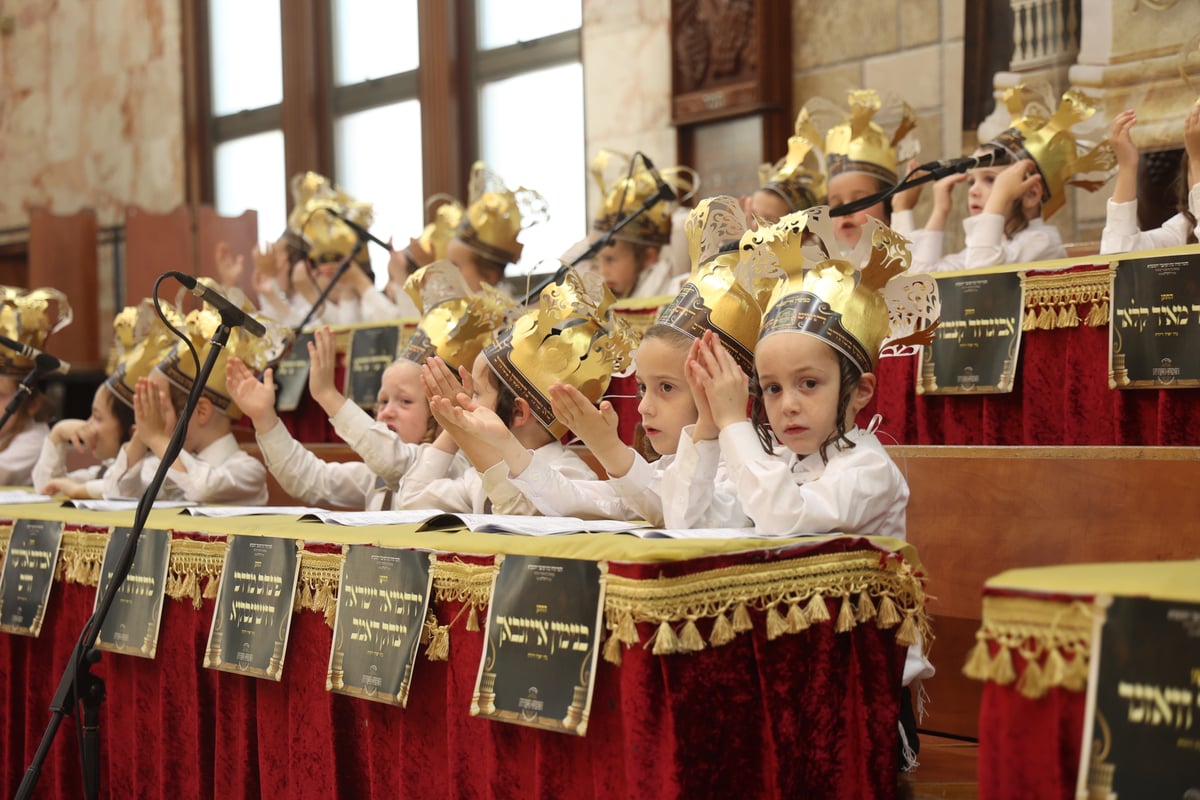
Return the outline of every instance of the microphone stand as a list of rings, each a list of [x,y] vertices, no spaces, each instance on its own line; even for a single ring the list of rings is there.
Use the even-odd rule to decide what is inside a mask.
[[[105,694],[103,680],[89,672],[91,665],[99,661],[101,652],[93,648],[105,618],[132,566],[138,540],[168,471],[182,449],[188,425],[203,389],[236,322],[222,310],[222,322],[210,339],[210,350],[196,378],[156,473],[139,500],[129,538],[119,558],[110,581],[94,612],[85,625],[74,648],[50,707],[53,714],[33,759],[14,797],[18,800],[25,800],[31,796],[39,778],[44,761],[64,716],[69,715],[77,702],[82,706],[82,735],[81,764],[85,798],[99,798],[100,767],[99,708]]]
[[[591,243],[587,249],[573,260],[570,265],[564,265],[546,279],[531,289],[522,302],[526,306],[539,296],[543,289],[553,283],[561,281],[569,268],[593,257],[612,242],[613,238],[620,230],[664,199],[674,199],[674,194],[665,183],[657,193],[649,197],[640,207],[621,219],[613,228]]]
[[[354,259],[363,248],[365,243],[364,239],[360,236],[349,254],[339,265],[337,270],[312,305],[304,318],[293,330],[292,342],[294,342],[300,335],[305,327],[327,298],[334,286],[343,276],[354,263]]]
[[[898,192],[954,174],[965,172],[974,166],[967,161],[954,164],[925,165],[917,168],[926,170],[922,175],[914,176],[912,172],[896,185],[831,209],[829,213],[830,217],[834,217],[852,214],[870,207],[885,200]]]

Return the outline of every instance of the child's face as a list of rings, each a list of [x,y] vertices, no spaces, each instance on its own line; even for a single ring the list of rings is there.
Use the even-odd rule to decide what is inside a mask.
[[[495,412],[499,395],[499,388],[498,379],[491,369],[484,355],[480,352],[475,361],[471,373],[474,386],[474,393],[473,398],[476,403]]]
[[[789,205],[775,191],[760,189],[751,194],[749,208],[753,217],[757,217],[768,223],[776,223],[784,216],[790,213]],[[756,225],[752,217],[748,222],[753,226]]]
[[[775,435],[783,445],[801,457],[817,452],[822,444],[836,431],[840,381],[839,361],[833,348],[816,337],[797,332],[772,334],[760,341],[756,348],[755,359],[766,415]]]
[[[829,181],[828,190],[828,204],[833,209],[870,195],[874,194],[880,190],[879,180],[866,173],[852,172],[838,175]],[[836,238],[847,248],[855,248],[861,237],[863,227],[871,217],[887,222],[884,204],[880,202],[858,212],[833,218]]]
[[[640,397],[638,408],[646,436],[657,453],[667,456],[676,452],[682,428],[697,421],[698,413],[684,374],[684,365],[688,349],[659,338],[652,337],[643,340],[637,351],[637,378]]]
[[[114,412],[114,403],[119,402],[105,386],[101,385],[94,395],[91,414],[86,423],[87,427],[85,439],[96,458],[103,460],[115,457],[123,443],[121,425]]]
[[[601,249],[595,258],[599,272],[617,299],[628,297],[636,286],[638,278],[645,265],[639,262],[632,244],[615,238],[610,245]]]
[[[981,167],[967,171],[967,176],[969,212],[972,216],[982,213],[985,206],[991,195],[993,186],[997,176],[1003,168],[987,167]]]
[[[420,367],[413,362],[399,361],[389,366],[383,374],[380,389],[377,396],[376,418],[399,436],[402,441],[409,443],[421,443],[426,433],[430,411],[420,379]]]

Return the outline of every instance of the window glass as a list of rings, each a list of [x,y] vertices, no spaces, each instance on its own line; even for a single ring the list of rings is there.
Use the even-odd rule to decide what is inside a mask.
[[[480,108],[480,146],[484,161],[504,179],[510,190],[522,186],[538,191],[549,203],[550,220],[522,232],[519,239],[525,246],[521,263],[509,269],[509,276],[523,274],[545,259],[556,258],[586,235],[586,168],[582,73],[582,64],[576,63],[528,73],[482,85]],[[546,98],[554,98],[552,109],[547,106]]]
[[[478,36],[480,48],[486,50],[529,41],[542,37],[581,27],[582,17],[581,2],[577,0],[521,0],[517,3],[510,0],[478,0]]]
[[[417,0],[334,0],[332,9],[334,84],[339,87],[413,70],[419,66]]]
[[[259,240],[276,240],[286,229],[286,185],[283,133],[277,130],[228,141],[215,146],[215,165],[216,210],[222,215],[237,216],[247,209],[257,209]]]
[[[281,26],[279,3],[246,1],[242,0],[209,0],[209,15],[212,110],[213,116],[222,116],[240,111],[278,104],[282,98]]]
[[[392,236],[398,249],[408,244],[408,238],[420,235],[424,225],[421,122],[419,101],[412,100],[343,116],[337,119],[334,125],[337,184],[356,200],[373,204],[374,217],[370,231],[385,242]],[[376,245],[369,245],[372,266],[379,286],[386,286],[388,253]]]

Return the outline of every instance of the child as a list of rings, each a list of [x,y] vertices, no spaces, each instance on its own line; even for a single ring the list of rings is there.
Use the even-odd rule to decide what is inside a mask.
[[[1190,109],[1185,123],[1184,138],[1185,151],[1181,162],[1177,188],[1179,212],[1157,229],[1143,232],[1138,230],[1136,186],[1139,157],[1138,149],[1129,134],[1136,121],[1134,110],[1126,110],[1117,115],[1111,127],[1110,140],[1116,153],[1118,169],[1114,192],[1107,204],[1106,224],[1102,232],[1100,254],[1110,254],[1177,246],[1196,242],[1200,237],[1200,223],[1196,220],[1200,214],[1200,99]]]
[[[33,485],[41,493],[49,495],[62,494],[74,499],[95,499],[103,496],[103,473],[112,463],[124,442],[130,438],[135,419],[133,409],[118,400],[106,385],[101,385],[95,392],[90,416],[86,420],[64,419],[55,424],[43,444],[41,453],[32,471]],[[68,447],[79,453],[90,453],[100,464],[67,472],[66,465]]]
[[[594,403],[607,386],[611,374],[624,366],[632,348],[632,335],[625,323],[611,316],[612,297],[597,276],[568,270],[563,277],[542,290],[540,306],[521,317],[481,354],[472,372],[472,395],[456,390],[452,374],[435,360],[425,372],[432,410],[478,472],[491,510],[500,513],[538,513],[535,505],[510,479],[509,462],[528,456],[568,479],[596,479],[579,457],[558,443],[567,427],[555,417],[550,398],[550,385],[568,382]],[[414,482],[420,493],[430,490]]]
[[[796,119],[794,136],[789,137],[787,155],[775,164],[763,164],[759,170],[762,185],[746,200],[745,209],[750,227],[757,227],[758,221],[774,224],[786,215],[815,206],[825,193],[825,176],[819,167],[808,163],[815,148],[819,148],[821,139],[809,117],[809,112],[807,108],[801,110]]]
[[[508,189],[499,176],[487,169],[481,161],[472,166],[469,187],[469,204],[446,251],[446,257],[459,268],[472,291],[479,291],[484,284],[497,287],[503,282],[506,265],[520,261],[523,245],[516,239],[521,231],[547,219],[549,215],[545,200],[535,191],[521,187],[514,191]]]
[[[671,240],[674,201],[659,200],[615,233],[608,244],[596,254],[596,264],[609,289],[617,299],[674,295],[686,277],[674,274],[672,264],[661,256]],[[633,169],[606,188],[604,176],[611,153],[603,150],[592,163],[592,173],[599,185],[603,199],[600,211],[592,226],[593,234],[602,235],[613,230],[625,217],[641,208],[647,200],[658,194],[659,186],[655,177],[640,158],[635,160]],[[687,199],[698,180],[688,167],[663,169],[662,177]]]
[[[231,355],[260,368],[280,354],[286,341],[284,333],[271,324],[265,337],[254,337],[234,328],[215,365],[187,426],[183,448],[167,472],[160,496],[164,499],[183,499],[197,503],[219,503],[235,505],[261,505],[267,503],[266,473],[262,463],[242,450],[231,432],[231,421],[242,415],[226,388],[225,363]],[[187,314],[185,331],[196,350],[198,364],[188,349],[180,344],[146,377],[137,379],[133,400],[137,428],[104,476],[104,497],[140,497],[158,468],[200,366],[206,359],[212,335],[220,323],[219,315],[207,307]]]
[[[875,221],[863,229],[872,236],[870,258],[858,274],[851,262],[830,258],[806,271],[801,291],[782,297],[765,315],[754,359],[761,400],[756,400],[754,425],[746,416],[750,382],[736,361],[710,334],[694,343],[685,370],[699,409],[699,419],[690,436],[695,443],[717,440],[728,470],[728,480],[715,483],[712,449],[685,459],[684,447],[663,480],[666,526],[679,528],[696,509],[710,509],[709,526],[734,527],[752,523],[761,535],[841,532],[904,538],[908,487],[873,433],[855,428],[855,415],[871,400],[875,385],[874,367],[889,332],[888,300],[935,294],[937,286],[904,294],[889,286],[887,301],[880,290],[894,274],[904,270],[902,239]],[[928,341],[936,311],[931,303],[908,315],[909,325],[927,324],[931,326],[903,333],[893,329],[889,349]],[[811,210],[808,229],[826,243],[833,236],[823,209]],[[785,456],[776,454],[775,441],[785,446]]]
[[[830,128],[825,137],[826,170],[828,177],[828,204],[834,209],[893,187],[898,183],[897,162],[915,154],[918,146],[909,135],[916,126],[916,116],[905,102],[898,105],[899,122],[890,137],[873,119],[883,105],[879,96],[874,90],[860,90],[849,93],[850,113],[843,122]],[[891,215],[890,201],[880,201],[865,209],[834,218],[836,238],[848,250],[858,245],[864,228],[872,218],[889,224]]]
[[[30,291],[11,287],[0,287],[0,334],[23,345],[44,351],[47,337],[71,322],[72,313],[66,296],[56,289],[41,288]],[[42,394],[33,386],[0,430],[0,486],[29,486],[32,480],[32,472],[49,432],[44,417],[48,414]],[[0,347],[0,415],[17,396],[24,378],[34,369],[36,363],[6,347]]]

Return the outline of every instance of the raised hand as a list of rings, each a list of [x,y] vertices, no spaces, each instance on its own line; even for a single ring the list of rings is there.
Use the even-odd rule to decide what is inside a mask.
[[[633,451],[620,440],[618,432],[619,417],[609,401],[602,401],[597,409],[576,387],[556,382],[549,387],[551,405],[557,419],[574,432],[593,454],[611,477],[620,477],[627,474],[633,463]]]
[[[1007,167],[998,174],[993,185],[991,193],[985,205],[983,213],[1007,214],[1015,200],[1024,196],[1027,191],[1041,184],[1042,179],[1032,159],[1023,159]]]
[[[139,378],[134,395],[134,409],[137,434],[146,447],[162,458],[177,423],[177,416],[167,390],[160,387],[146,378]]]
[[[749,379],[713,331],[706,331],[698,349],[695,374],[703,380],[705,396],[713,422],[718,430],[748,418],[746,411],[749,400]]]
[[[310,394],[330,417],[334,416],[345,401],[345,397],[337,389],[335,383],[336,351],[336,335],[326,326],[315,331],[313,340],[307,344],[310,359],[309,382]]]
[[[1116,115],[1110,128],[1109,140],[1116,155],[1118,170],[1112,200],[1119,203],[1129,202],[1136,199],[1136,187],[1139,159],[1138,146],[1132,141],[1131,130],[1137,120],[1136,114],[1131,108]]]
[[[1189,188],[1200,183],[1200,99],[1192,106],[1185,121],[1184,142],[1189,164],[1188,184]]]
[[[717,438],[719,431],[713,419],[707,395],[706,384],[708,377],[700,359],[700,351],[703,346],[703,337],[693,341],[685,362],[685,377],[691,390],[698,414],[697,421],[693,430],[693,441],[711,440]]]
[[[923,185],[917,185],[896,193],[892,197],[892,206],[894,211],[912,210],[918,203],[923,189]],[[912,172],[920,163],[915,159],[911,159],[907,165],[908,172],[911,173],[911,177],[919,177],[924,172]]]
[[[248,367],[238,358],[230,357],[226,367],[226,385],[231,397],[238,406],[251,420],[257,432],[264,433],[273,428],[279,421],[274,409],[276,391],[273,379],[273,370],[269,369],[264,373],[263,380],[259,381]]]
[[[78,419],[64,419],[55,424],[50,432],[50,440],[57,444],[66,444],[79,453],[90,451],[92,438],[91,429],[86,420]]]
[[[244,257],[240,254],[234,257],[226,241],[220,241],[216,246],[215,260],[218,279],[221,285],[226,288],[239,286],[244,269]]]

